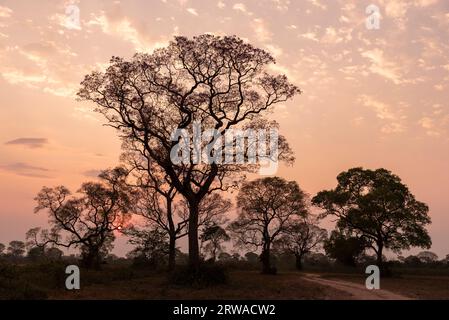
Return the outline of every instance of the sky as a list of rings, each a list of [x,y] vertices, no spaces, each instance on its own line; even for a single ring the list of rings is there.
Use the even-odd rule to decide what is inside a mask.
[[[280,106],[273,116],[280,124],[281,133],[286,136],[296,155],[295,166],[281,168],[278,175],[297,181],[302,188],[312,196],[321,190],[335,187],[337,174],[356,165],[372,169],[384,167],[399,175],[418,199],[429,205],[432,225],[428,228],[433,241],[431,250],[443,258],[449,251],[449,4],[446,0],[375,0],[365,1],[283,0],[215,1],[181,0],[124,1],[0,0],[0,243],[24,239],[26,230],[38,226],[46,227],[46,213],[33,214],[35,203],[33,199],[42,186],[67,185],[73,192],[85,181],[93,179],[99,171],[119,164],[120,142],[113,129],[103,126],[102,116],[94,112],[92,104],[77,101],[75,94],[84,75],[94,70],[104,70],[111,56],[131,57],[136,52],[148,52],[166,45],[176,35],[192,36],[207,33],[219,35],[236,35],[256,46],[269,51],[278,62],[269,68],[275,73],[283,73],[302,90],[303,94]],[[122,238],[116,243],[115,254],[122,255],[129,249]],[[370,16],[379,20],[378,26],[366,22]],[[374,7],[380,14],[367,10]]]

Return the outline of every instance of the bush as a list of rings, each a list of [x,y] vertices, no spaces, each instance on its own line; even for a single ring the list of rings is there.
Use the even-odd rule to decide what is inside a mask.
[[[23,277],[20,276],[16,266],[0,265],[0,299],[23,300],[46,299],[48,298],[47,294],[45,290],[40,288]]]
[[[227,283],[228,277],[227,270],[223,266],[214,264],[202,264],[197,272],[190,267],[186,266],[177,268],[170,276],[170,282],[176,285],[189,286],[200,288],[223,284]]]
[[[272,275],[276,275],[277,273],[277,268],[273,266],[272,266],[266,270],[263,270],[262,272],[263,274]]]

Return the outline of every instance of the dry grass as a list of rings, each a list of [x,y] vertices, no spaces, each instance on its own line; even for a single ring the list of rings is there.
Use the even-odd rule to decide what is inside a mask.
[[[415,299],[449,299],[449,276],[429,275],[400,275],[402,276],[387,278],[382,278],[380,282],[381,289],[383,289]],[[347,274],[327,274],[323,277],[333,279],[339,279],[364,285],[366,279],[363,275]]]
[[[277,299],[332,299],[337,297],[341,299],[345,299],[345,293],[304,280],[300,273],[282,273],[275,276],[263,275],[256,271],[232,271],[229,276],[230,280],[228,284],[202,289],[197,289],[175,286],[168,284],[164,275],[154,275],[139,279],[134,279],[123,281],[112,281],[108,283],[94,284],[84,287],[80,290],[75,292],[61,291],[55,291],[50,294],[50,299],[194,299]]]
[[[322,284],[309,281],[303,278],[302,274],[298,272],[281,272],[276,276],[263,275],[256,271],[230,270],[228,283],[201,289],[172,285],[169,281],[166,273],[157,273],[148,269],[135,269],[125,265],[106,265],[102,271],[81,270],[81,290],[75,291],[68,291],[64,289],[65,276],[65,264],[43,264],[41,265],[12,266],[0,265],[0,299],[156,299],[219,299],[322,299],[349,299],[354,298],[349,294]],[[449,299],[449,276],[441,274],[430,274],[411,275],[405,273],[398,277],[386,278],[381,280],[381,288],[402,295],[417,299]],[[365,281],[364,274],[335,273],[317,272],[325,277],[350,281],[363,285]]]

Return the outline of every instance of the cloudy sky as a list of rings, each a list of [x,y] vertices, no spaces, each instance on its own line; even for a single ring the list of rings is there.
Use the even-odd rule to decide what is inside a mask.
[[[91,179],[101,169],[113,166],[119,162],[120,143],[112,129],[102,126],[102,117],[92,111],[92,105],[76,101],[74,95],[84,74],[104,68],[112,55],[129,58],[137,51],[151,52],[155,48],[163,46],[175,35],[191,36],[206,33],[221,35],[234,34],[272,53],[277,61],[272,70],[286,75],[305,92],[279,109],[274,116],[280,123],[282,132],[289,140],[298,158],[293,168],[282,168],[280,175],[297,180],[302,188],[311,194],[335,186],[337,173],[355,166],[374,168],[384,167],[398,174],[420,200],[429,204],[433,223],[429,229],[434,243],[432,250],[442,257],[449,252],[449,4],[447,0],[382,0],[372,1],[276,0],[220,1],[179,0],[125,1],[0,0],[0,242],[6,243],[14,239],[23,239],[28,228],[46,225],[46,214],[33,215],[33,198],[43,185],[51,186],[63,184],[75,190],[81,182]],[[366,19],[372,12],[365,11],[373,5],[379,9],[379,28],[367,28]],[[123,243],[119,242],[115,253],[124,254]]]

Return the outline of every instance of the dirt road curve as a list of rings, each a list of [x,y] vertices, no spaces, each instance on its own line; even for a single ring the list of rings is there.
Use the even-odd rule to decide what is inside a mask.
[[[313,274],[305,274],[303,279],[313,282],[339,290],[347,293],[351,295],[353,300],[410,300],[411,298],[401,295],[385,290],[368,290],[365,286],[358,284],[346,281],[340,280],[333,280],[321,278],[319,275]]]

